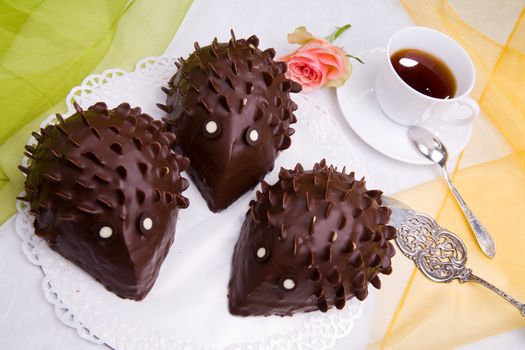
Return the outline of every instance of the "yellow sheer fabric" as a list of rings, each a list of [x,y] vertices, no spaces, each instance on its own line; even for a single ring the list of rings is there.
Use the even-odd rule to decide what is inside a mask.
[[[466,222],[453,198],[448,193],[438,212],[433,213],[441,224],[459,235],[465,241],[468,251],[468,265],[473,271],[511,294],[521,301],[525,301],[525,18],[523,1],[492,1],[499,6],[508,6],[492,16],[491,22],[486,25],[494,30],[494,21],[510,26],[507,37],[502,40],[487,34],[482,22],[474,25],[465,18],[491,18],[486,1],[465,1],[459,5],[467,15],[460,16],[457,3],[438,0],[429,1],[411,0],[401,0],[416,24],[433,27],[452,36],[466,48],[475,63],[478,75],[477,85],[472,96],[478,99],[484,115],[502,135],[513,150],[511,155],[463,169],[454,172],[455,183],[473,210],[493,235],[497,246],[496,259],[490,260],[481,253]],[[516,309],[499,297],[481,286],[471,283],[435,284],[414,270],[384,338],[380,343],[371,346],[392,349],[439,349],[455,347],[506,331],[525,326],[525,320]],[[432,191],[447,191],[438,180],[398,195],[415,207],[429,199],[424,195]],[[476,152],[472,144],[465,150],[471,154]]]

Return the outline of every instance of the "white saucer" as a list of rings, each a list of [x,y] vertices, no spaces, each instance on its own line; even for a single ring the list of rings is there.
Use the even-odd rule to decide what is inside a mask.
[[[426,165],[431,163],[414,148],[408,139],[407,132],[407,127],[395,123],[384,115],[377,101],[374,87],[376,75],[384,61],[385,51],[384,47],[365,51],[358,55],[366,64],[353,63],[354,70],[348,82],[337,90],[337,95],[340,107],[345,118],[352,128],[360,137],[364,141],[378,151],[394,159],[408,163]],[[437,121],[422,125],[437,135],[445,145],[451,158],[457,156],[467,144],[473,127],[472,123],[461,126],[452,125]],[[462,111],[453,106],[447,113],[461,113]]]

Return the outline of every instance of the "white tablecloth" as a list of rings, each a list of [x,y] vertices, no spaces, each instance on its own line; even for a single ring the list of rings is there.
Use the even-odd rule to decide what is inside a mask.
[[[388,0],[371,2],[351,1],[271,1],[249,2],[237,0],[225,1],[211,1],[195,0],[166,52],[170,56],[187,56],[193,49],[193,42],[198,41],[205,46],[215,35],[221,40],[229,39],[229,28],[235,29],[237,37],[246,37],[256,33],[261,41],[261,47],[275,47],[278,56],[288,53],[294,47],[286,43],[286,34],[299,25],[306,25],[311,32],[320,35],[327,35],[337,26],[348,23],[353,25],[352,29],[337,42],[353,55],[370,48],[384,46],[391,34],[412,22],[398,2]],[[78,337],[74,330],[66,327],[55,317],[52,306],[46,302],[41,291],[42,271],[27,261],[22,252],[19,239],[14,232],[14,220],[10,219],[0,229],[0,343],[0,349],[101,349],[105,346],[91,344]],[[359,152],[362,163],[349,165],[359,174],[367,175],[367,182],[372,187],[378,187],[391,194],[434,178],[440,174],[433,167],[409,165],[395,161],[373,150],[356,135],[345,121],[338,107],[334,89],[318,91],[309,95],[312,101],[324,107],[332,117],[339,121],[352,146],[347,152]],[[402,293],[412,264],[398,254],[394,261],[396,268],[395,278],[385,278],[382,289],[376,294],[380,303],[366,304],[363,314],[350,334],[336,344],[336,349],[363,348],[370,342],[381,339]],[[522,348],[525,341],[525,328],[493,337],[465,347],[470,348],[503,349]],[[485,119],[481,118],[476,121],[472,142],[483,149],[483,139],[488,137],[499,141],[499,136]],[[463,161],[464,165],[482,162],[502,156],[488,149]]]

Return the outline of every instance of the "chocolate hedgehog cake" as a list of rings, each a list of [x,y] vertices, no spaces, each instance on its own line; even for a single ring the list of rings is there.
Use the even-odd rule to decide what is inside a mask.
[[[169,82],[169,88],[163,88],[167,95],[167,103],[158,106],[168,113],[167,121],[169,129],[177,134],[177,146],[191,161],[189,173],[212,211],[217,212],[226,208],[239,197],[260,182],[266,173],[272,169],[279,151],[287,149],[291,143],[291,137],[294,131],[289,125],[297,122],[293,112],[298,107],[290,98],[289,92],[299,92],[302,86],[285,78],[286,64],[274,61],[275,52],[273,48],[262,51],[258,48],[259,41],[256,36],[237,40],[232,32],[230,43],[218,43],[216,37],[210,45],[202,48],[195,42],[195,51],[185,60],[181,58],[176,64],[179,69]]]
[[[263,182],[262,193],[258,191],[256,200],[252,201],[234,251],[231,278],[229,285],[229,309],[232,314],[243,316],[254,315],[286,315],[317,310],[324,312],[334,306],[339,309],[343,308],[347,300],[355,296],[361,301],[368,295],[368,282],[380,289],[379,273],[391,274],[391,258],[396,252],[390,241],[396,236],[396,229],[388,225],[391,209],[381,205],[381,190],[366,190],[364,178],[356,181],[353,173],[338,172],[332,166],[328,167],[323,159],[310,171],[304,171],[299,163],[294,170],[281,169],[278,182],[271,186]]]
[[[189,159],[173,153],[171,146],[175,140],[175,134],[167,131],[163,122],[154,120],[148,115],[142,114],[140,108],[130,108],[129,104],[124,103],[109,111],[104,103],[100,102],[84,111],[75,103],[76,113],[65,120],[59,115],[57,125],[49,125],[39,133],[32,133],[39,143],[35,146],[26,146],[26,155],[30,160],[29,168],[19,167],[27,176],[25,184],[26,196],[22,199],[29,202],[31,212],[35,217],[34,226],[36,234],[44,238],[52,249],[79,266],[99,281],[109,290],[121,297],[139,300],[143,299],[151,289],[158,275],[160,267],[173,241],[178,209],[188,207],[188,200],[180,194],[188,187],[188,181],[179,175],[189,166]]]

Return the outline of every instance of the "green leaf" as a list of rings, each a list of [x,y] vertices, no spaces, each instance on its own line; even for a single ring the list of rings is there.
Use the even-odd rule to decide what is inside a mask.
[[[351,24],[347,24],[341,27],[336,27],[336,30],[324,39],[332,43],[341,35],[347,30],[351,27]]]
[[[365,62],[359,58],[359,57],[348,54],[346,56],[357,61],[362,64],[365,64]]]

